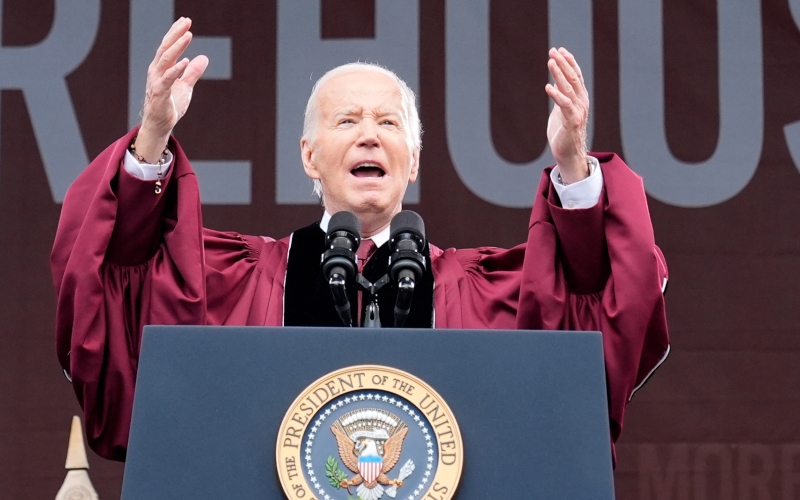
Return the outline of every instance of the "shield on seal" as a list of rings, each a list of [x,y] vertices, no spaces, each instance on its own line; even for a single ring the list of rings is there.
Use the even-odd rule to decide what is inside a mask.
[[[382,458],[378,456],[360,456],[358,464],[359,472],[365,481],[368,483],[374,482],[377,477],[380,473],[382,468]]]

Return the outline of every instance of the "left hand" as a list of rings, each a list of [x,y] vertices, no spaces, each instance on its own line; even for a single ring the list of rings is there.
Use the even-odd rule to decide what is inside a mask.
[[[553,78],[554,84],[547,84],[545,90],[555,104],[548,121],[547,134],[549,145],[560,170],[561,177],[566,185],[579,181],[589,176],[586,147],[587,128],[589,105],[588,95],[580,68],[572,54],[564,48],[550,48],[549,55],[548,68]]]

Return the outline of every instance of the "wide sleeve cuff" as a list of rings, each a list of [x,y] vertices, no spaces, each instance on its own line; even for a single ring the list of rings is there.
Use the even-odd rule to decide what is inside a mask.
[[[124,157],[123,167],[126,171],[133,176],[139,179],[147,181],[153,181],[166,176],[171,166],[173,160],[173,156],[172,152],[168,150],[167,156],[165,161],[160,167],[156,164],[140,163],[132,154],[128,149]],[[159,177],[159,167],[161,170],[161,174]]]
[[[573,184],[565,185],[560,180],[560,170],[557,165],[550,171],[550,179],[563,208],[568,210],[575,209],[591,208],[597,204],[603,187],[603,178],[602,169],[599,168],[599,163],[598,159],[592,156],[588,156],[590,171],[590,175],[586,178]]]

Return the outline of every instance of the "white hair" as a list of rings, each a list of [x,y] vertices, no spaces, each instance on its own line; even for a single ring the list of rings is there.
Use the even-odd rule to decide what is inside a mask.
[[[387,75],[394,79],[400,92],[402,105],[408,119],[407,130],[411,143],[415,149],[421,149],[422,126],[416,104],[416,96],[412,89],[394,72],[376,63],[355,62],[338,66],[330,70],[317,80],[313,87],[305,109],[302,138],[313,144],[316,139],[316,135],[319,124],[319,91],[327,81],[336,76],[350,72],[365,71],[376,71]],[[322,194],[321,182],[317,179],[313,179],[314,193],[322,200]]]

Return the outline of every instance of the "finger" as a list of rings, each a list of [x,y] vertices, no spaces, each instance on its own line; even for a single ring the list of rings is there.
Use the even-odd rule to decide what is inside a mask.
[[[569,83],[575,93],[575,97],[583,102],[588,103],[588,94],[580,73],[580,69],[571,53],[562,47],[557,50],[551,52],[552,59],[556,61],[560,70]]]
[[[568,93],[570,89],[578,95],[582,89],[579,76],[572,66],[566,58],[562,51],[566,49],[551,50],[551,60],[554,61],[564,78],[569,85]]]
[[[545,91],[559,108],[566,112],[572,108],[573,104],[572,100],[566,96],[553,85],[548,83],[545,87]]]
[[[206,69],[209,63],[208,58],[204,55],[198,55],[188,63],[187,67],[183,73],[183,76],[179,79],[192,88],[200,78]]]
[[[171,88],[188,66],[189,62],[188,58],[185,58],[169,68],[164,72],[163,77],[158,80],[157,87],[162,95],[168,95],[167,91]]]
[[[175,64],[175,63],[191,41],[192,35],[189,29],[192,21],[188,18],[181,18],[173,24],[173,26],[163,39],[154,59],[151,63],[148,69],[148,78],[160,78],[166,70]]]
[[[181,36],[188,31],[191,26],[191,19],[184,17],[182,17],[174,22],[163,38],[161,43],[157,51],[152,65],[154,66],[161,57],[164,52],[176,42]]]
[[[561,56],[556,51],[555,57],[551,51],[551,58],[548,62],[548,69],[550,72],[553,79],[554,85],[562,94],[571,98],[575,97],[574,89],[564,74],[560,65],[558,63],[556,58],[560,56],[563,61],[563,56]]]
[[[562,125],[569,129],[577,130],[585,126],[586,116],[584,109],[569,96],[566,95],[557,88],[551,84],[546,84],[545,89],[546,93],[550,96],[560,111],[563,118]],[[552,111],[555,113],[555,109]]]
[[[558,49],[558,53],[560,53],[568,63],[572,69],[578,76],[580,78],[582,78],[582,73],[580,68],[573,54],[563,47]]]
[[[192,32],[187,31],[171,46],[165,51],[163,53],[156,64],[155,71],[156,76],[164,74],[168,69],[175,65],[178,59],[191,42],[192,38]]]
[[[564,57],[570,66],[577,76],[577,78],[580,82],[580,86],[588,97],[588,91],[586,91],[586,87],[582,71],[574,55],[565,48],[561,47],[559,51]]]

